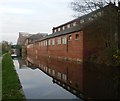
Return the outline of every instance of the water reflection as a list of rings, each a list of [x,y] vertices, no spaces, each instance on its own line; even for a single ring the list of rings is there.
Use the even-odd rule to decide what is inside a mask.
[[[84,64],[76,63],[77,62],[64,61],[59,59],[55,60],[57,59],[40,58],[39,56],[39,59],[35,57],[27,57],[26,60],[22,60],[20,63],[20,68],[24,68],[25,66],[25,65],[32,69],[34,69],[38,68],[46,74],[52,77],[52,81],[56,84],[68,91],[80,98],[85,99],[112,99],[116,99],[120,100],[120,68],[118,67],[108,67],[89,64],[88,63]],[[53,92],[49,92],[47,93],[51,93]],[[24,64],[21,64],[22,63]]]

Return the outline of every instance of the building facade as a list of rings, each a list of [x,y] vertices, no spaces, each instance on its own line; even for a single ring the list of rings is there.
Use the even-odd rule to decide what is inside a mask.
[[[118,26],[117,21],[118,7],[117,7],[113,4],[110,3],[110,4],[98,10],[92,12],[88,14],[71,21],[57,27],[53,27],[52,32],[53,30],[52,34],[49,35],[28,45],[27,46],[27,55],[37,57],[35,58],[42,57],[48,57],[59,58],[67,60],[73,60],[82,62],[88,57],[93,54],[95,54],[100,51],[106,49],[104,48],[118,47],[119,43],[119,39],[120,33],[118,33]]]

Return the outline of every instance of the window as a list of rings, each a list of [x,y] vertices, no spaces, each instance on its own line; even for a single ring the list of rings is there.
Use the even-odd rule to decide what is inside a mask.
[[[50,75],[51,73],[51,69],[49,67],[48,72]]]
[[[75,37],[75,39],[79,39],[79,34],[76,34]]]
[[[47,45],[47,39],[46,41],[46,47]]]
[[[60,29],[62,28],[58,28],[58,31],[62,30]]]
[[[51,40],[48,40],[48,45],[51,45]]]
[[[74,21],[73,26],[76,26],[76,22],[75,23]]]
[[[55,45],[55,39],[52,39],[52,45]]]
[[[93,21],[93,18],[91,17],[87,20],[92,21]]]
[[[64,31],[65,27],[65,26],[63,26],[62,28]]]
[[[48,71],[48,67],[45,66],[45,71],[47,72]]]
[[[68,40],[72,40],[72,35],[69,35]]]
[[[55,76],[55,70],[52,70],[52,75]]]
[[[58,44],[61,44],[61,38],[58,38]]]
[[[62,79],[65,81],[67,81],[67,77],[66,74],[62,74]]]
[[[41,47],[43,45],[41,41]]]
[[[57,29],[55,29],[54,32],[57,32]]]
[[[84,23],[84,19],[81,19],[80,22],[82,25]]]
[[[58,72],[58,78],[61,79],[61,74],[62,73]]]
[[[67,43],[66,36],[62,38],[62,44],[66,44]]]
[[[45,45],[45,40],[44,42],[44,47]]]
[[[69,25],[68,23],[67,28],[70,28],[70,24]]]

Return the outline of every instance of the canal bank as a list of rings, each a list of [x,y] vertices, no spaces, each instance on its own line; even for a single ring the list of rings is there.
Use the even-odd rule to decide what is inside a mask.
[[[24,96],[21,92],[22,87],[19,80],[18,76],[14,68],[13,62],[11,57],[9,53],[5,53],[7,54],[3,55],[2,64],[2,99],[4,100],[9,99],[7,100],[13,99],[17,99],[15,100],[20,99],[24,99]]]

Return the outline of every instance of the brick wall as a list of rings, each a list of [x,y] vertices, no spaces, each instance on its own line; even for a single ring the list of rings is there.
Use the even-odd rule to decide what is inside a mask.
[[[60,36],[45,40],[34,43],[27,46],[27,52],[28,56],[30,55],[36,57],[46,56],[58,58],[60,57],[61,58],[76,59],[82,60],[83,56],[83,33],[81,30],[80,32],[76,32],[69,34]],[[62,40],[65,36],[66,38],[66,44],[62,44]],[[58,38],[61,38],[61,44],[58,44]],[[51,45],[48,45],[48,40],[51,40]],[[55,42],[53,46],[52,44],[52,41],[54,38]],[[69,41],[69,37],[71,34],[72,39],[70,40]],[[77,33],[78,36],[77,39],[75,38]],[[46,46],[46,42],[47,40],[47,44]],[[32,45],[34,46],[31,46]]]

